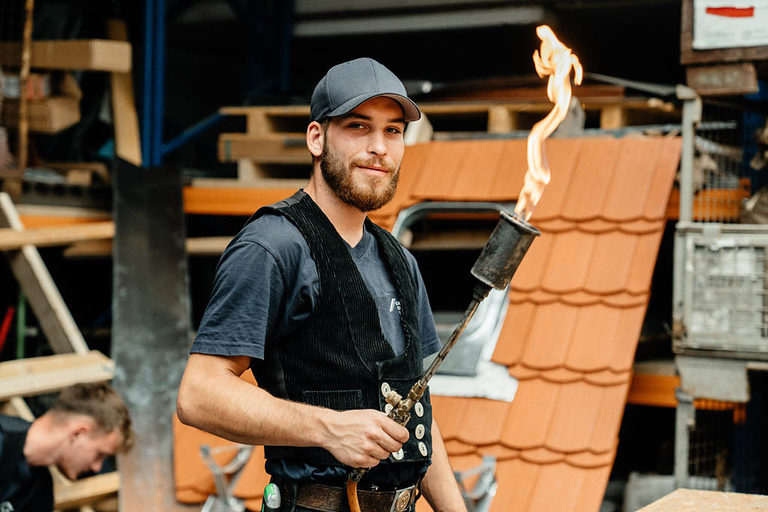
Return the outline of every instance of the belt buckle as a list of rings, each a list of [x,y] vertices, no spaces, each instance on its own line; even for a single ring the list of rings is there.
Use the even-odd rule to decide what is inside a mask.
[[[403,489],[395,491],[395,495],[389,512],[404,512],[409,505],[411,500],[412,494],[415,490],[415,486],[410,486],[410,487]]]

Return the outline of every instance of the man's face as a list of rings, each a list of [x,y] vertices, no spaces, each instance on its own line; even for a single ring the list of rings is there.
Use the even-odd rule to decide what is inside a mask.
[[[386,97],[375,97],[365,102],[346,115],[331,119],[325,132],[323,150],[319,162],[324,180],[342,201],[365,212],[379,208],[391,200],[396,190],[401,162],[404,152],[403,134],[405,127],[402,109],[396,101]]]
[[[108,434],[96,428],[76,430],[68,438],[65,446],[63,447],[56,465],[68,478],[74,480],[81,474],[88,471],[99,472],[105,458],[117,452],[122,442],[122,435],[117,428]]]

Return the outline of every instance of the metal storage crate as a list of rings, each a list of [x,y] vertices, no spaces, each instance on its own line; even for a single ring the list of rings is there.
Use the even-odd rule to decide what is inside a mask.
[[[768,226],[681,223],[677,229],[675,311],[676,328],[675,351],[681,353],[709,351],[728,352],[728,356],[768,359],[768,304],[767,295],[768,287],[766,250],[768,250]]]

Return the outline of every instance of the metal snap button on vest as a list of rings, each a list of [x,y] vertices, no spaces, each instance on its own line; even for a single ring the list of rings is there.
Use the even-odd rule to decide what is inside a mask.
[[[383,396],[386,397],[388,396],[391,390],[391,388],[389,384],[385,382],[381,384],[381,391]]]
[[[426,445],[422,442],[419,442],[418,445],[420,453],[424,456],[427,456],[428,452]]]
[[[415,431],[415,435],[418,440],[419,438],[419,440],[423,438],[425,433],[425,428],[423,424],[418,424],[416,427]]]
[[[393,408],[393,407],[391,404],[387,403],[384,410],[386,414],[389,414]]]
[[[422,417],[424,413],[424,409],[422,404],[419,402],[417,402],[414,407],[415,412],[418,417]]]
[[[402,460],[404,456],[404,453],[402,448],[396,452],[393,452],[392,455],[396,460]]]

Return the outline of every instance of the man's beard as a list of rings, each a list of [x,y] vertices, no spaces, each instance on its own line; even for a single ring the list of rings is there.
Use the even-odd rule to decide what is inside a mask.
[[[390,201],[394,196],[399,178],[399,168],[391,167],[384,162],[373,158],[364,161],[360,160],[353,160],[347,165],[335,154],[329,150],[326,135],[320,160],[320,166],[324,180],[335,194],[344,202],[364,212],[368,212],[380,208]],[[389,171],[390,176],[383,176],[378,179],[363,175],[359,181],[354,180],[354,166],[367,166],[386,167]]]

